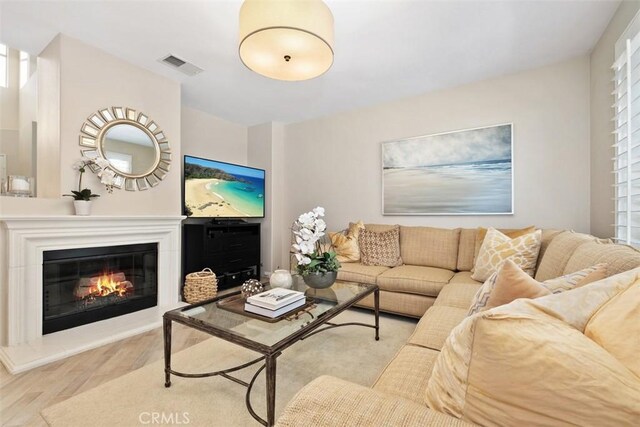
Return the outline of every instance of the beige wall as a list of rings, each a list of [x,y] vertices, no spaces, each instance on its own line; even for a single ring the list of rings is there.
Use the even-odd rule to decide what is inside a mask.
[[[60,76],[61,70],[61,36],[56,36],[38,56],[38,70],[37,77],[38,95],[37,112],[38,124],[37,151],[36,155],[37,161],[36,184],[39,198],[50,198],[57,199],[62,192],[60,184],[60,172],[61,164],[60,160],[61,142],[60,130],[61,126],[61,80]],[[23,213],[21,205],[5,206],[5,210],[11,208],[13,213]],[[71,213],[71,205],[63,213]]]
[[[590,78],[591,98],[590,102],[591,136],[591,233],[601,237],[611,237],[615,234],[612,225],[614,223],[613,204],[614,191],[612,185],[615,179],[611,173],[613,166],[612,159],[614,152],[611,146],[614,142],[613,132],[614,126],[612,121],[613,87],[611,67],[615,59],[614,48],[616,42],[640,8],[640,1],[624,1],[620,5],[605,31],[591,53],[590,62]]]
[[[183,106],[181,110],[182,154],[189,155],[243,165],[247,163],[247,127],[225,120],[195,109]]]
[[[172,167],[165,179],[157,187],[144,191],[129,192],[124,190],[116,190],[109,195],[93,173],[86,174],[83,184],[102,196],[93,203],[93,215],[175,215],[181,213],[180,142],[181,138],[180,119],[181,102],[180,97],[180,84],[135,66],[69,37],[60,34],[46,50],[39,64],[39,79],[46,82],[38,86],[44,92],[39,105],[46,104],[44,111],[39,111],[42,121],[39,134],[38,165],[38,184],[40,189],[47,185],[46,196],[55,199],[77,187],[77,172],[72,169],[71,165],[81,157],[78,137],[81,126],[88,116],[99,109],[110,106],[120,106],[129,107],[145,113],[163,129],[169,141],[173,158]],[[65,203],[45,202],[38,199],[27,203],[34,206],[47,205],[50,214],[72,214],[72,204],[70,198],[65,198]],[[38,209],[24,211],[25,202],[11,201],[3,204],[1,214],[15,214],[44,213]],[[43,176],[41,171],[48,167],[48,176]],[[56,79],[59,83],[56,91]]]
[[[288,228],[283,232],[281,227],[285,218],[284,203],[286,197],[284,185],[285,174],[287,169],[284,164],[284,149],[285,145],[284,134],[284,125],[280,123],[268,123],[249,127],[248,132],[247,164],[251,166],[266,170],[265,195],[265,218],[261,220],[254,220],[261,223],[261,252],[262,272],[272,272],[276,269],[281,268],[288,269],[289,263],[287,257],[282,257],[283,247],[283,241],[289,242]]]
[[[326,208],[329,229],[342,229],[352,220],[362,219],[366,222],[414,224],[448,227],[466,227],[487,226],[518,227],[533,224],[542,227],[569,228],[589,232],[589,58],[584,56],[575,59],[538,69],[441,91],[369,108],[286,126],[285,131],[286,178],[284,182],[287,204],[283,219],[288,225],[301,213],[319,205]],[[515,214],[506,216],[381,216],[381,172],[380,145],[381,141],[512,122],[514,133]],[[283,236],[288,231],[283,224]]]
[[[129,107],[144,113],[160,126],[169,141],[173,159],[171,170],[158,186],[145,191],[130,192],[119,189],[108,195],[95,175],[90,174],[85,183],[102,196],[94,203],[93,214],[113,215],[142,214],[168,215],[181,213],[180,178],[181,131],[180,124],[180,87],[179,83],[137,67],[69,37],[62,36],[61,51],[61,158],[61,188],[65,192],[77,186],[77,172],[70,167],[80,156],[78,137],[81,126],[88,116],[101,108],[113,106]]]

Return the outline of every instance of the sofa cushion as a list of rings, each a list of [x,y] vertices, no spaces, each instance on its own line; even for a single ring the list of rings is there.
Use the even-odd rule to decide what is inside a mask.
[[[473,273],[470,271],[459,271],[454,274],[449,283],[451,284],[458,283],[467,284],[482,285],[483,283],[484,282],[477,281],[471,278],[471,277]]]
[[[636,283],[613,298],[606,304],[590,319],[585,328],[585,335],[597,343],[611,354],[640,379],[640,358],[638,353],[640,349],[640,283]]]
[[[282,415],[276,422],[276,427],[289,427],[312,426],[316,427],[373,426],[403,426],[464,427],[470,425],[465,422],[432,410],[425,406],[400,397],[385,393],[330,376],[321,376],[307,385],[289,402]]]
[[[439,353],[438,351],[408,344],[402,347],[399,351],[384,369],[374,384],[373,389],[395,395],[423,404],[427,385],[434,363]]]
[[[399,314],[418,318],[422,317],[429,307],[433,305],[437,298],[429,296],[396,292],[392,292],[380,290],[380,310],[386,312]],[[362,307],[374,308],[374,295],[370,294],[355,305]]]
[[[404,264],[423,266],[437,267],[452,270],[456,270],[459,244],[460,229],[451,229],[427,227],[412,227],[400,226],[400,246],[401,256]]]
[[[452,331],[435,363],[426,392],[426,403],[433,409],[482,425],[633,425],[640,418],[640,380],[609,353],[583,334],[588,321],[610,300],[623,291],[640,283],[640,268],[565,293],[549,295],[535,300],[521,299],[465,319]]]
[[[472,283],[458,282],[454,283],[453,280],[456,278],[455,275],[451,282],[444,287],[440,293],[433,306],[445,306],[463,309],[468,311],[474,297],[478,291],[482,284],[478,282]]]
[[[436,297],[445,284],[454,276],[454,271],[439,268],[407,265],[402,266],[387,270],[380,275],[377,282],[381,290],[411,293]]]
[[[365,224],[365,229],[376,232],[383,232],[391,230],[397,227],[399,227],[399,225],[395,224]]]
[[[400,255],[399,225],[389,230],[381,232],[372,231],[367,229],[360,230],[358,241],[358,245],[360,249],[361,259],[361,263],[365,265],[371,265],[393,267],[401,265],[403,262]]]
[[[354,282],[372,284],[376,284],[378,276],[389,269],[389,267],[381,266],[367,266],[360,263],[342,263],[341,267],[338,271],[338,280],[341,280]]]
[[[475,256],[475,246],[477,229],[470,229],[462,228],[460,233],[457,268],[458,271],[468,271],[472,270]]]
[[[598,263],[607,263],[607,276],[614,275],[640,266],[640,252],[632,247],[624,245],[609,243],[603,243],[596,240],[581,245],[573,252],[564,269],[563,274],[570,273]]]
[[[422,318],[408,341],[408,343],[440,351],[445,341],[453,329],[467,316],[468,308],[458,308],[439,305],[431,307]]]
[[[475,280],[482,281],[486,280],[499,269],[505,260],[510,259],[529,274],[533,276],[537,262],[538,255],[541,241],[541,229],[512,239],[494,228],[489,228],[477,258],[474,265],[474,271],[471,277]]]
[[[540,264],[541,260],[542,260],[547,249],[553,239],[557,236],[566,231],[565,230],[551,229],[542,229],[542,237],[540,250],[538,258],[538,264],[536,267],[536,271]]]
[[[543,281],[561,276],[563,275],[568,262],[575,250],[580,246],[589,242],[593,242],[596,238],[590,235],[570,231],[566,231],[559,234],[551,241],[542,258],[538,264],[538,268],[535,275],[535,279],[539,281]],[[595,262],[581,267],[583,268],[595,264]]]

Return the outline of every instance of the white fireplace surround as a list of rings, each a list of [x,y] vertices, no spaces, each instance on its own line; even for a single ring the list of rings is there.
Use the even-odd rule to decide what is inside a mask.
[[[37,216],[19,217],[1,217],[4,258],[4,271],[0,270],[0,359],[10,373],[16,373],[57,360],[111,342],[161,326],[161,317],[164,311],[178,306],[180,300],[181,220],[185,217],[177,216],[141,216],[129,217],[97,216]],[[42,295],[43,251],[134,244],[139,243],[158,243],[158,303],[156,307],[46,335],[42,335],[43,306]]]

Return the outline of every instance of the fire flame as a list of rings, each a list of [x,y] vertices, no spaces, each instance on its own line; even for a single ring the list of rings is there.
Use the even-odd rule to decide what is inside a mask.
[[[106,296],[111,294],[115,294],[118,296],[125,296],[128,289],[123,282],[117,281],[114,280],[112,275],[106,275],[106,274],[99,277],[96,283],[91,290],[91,294],[97,296]]]
[[[126,279],[124,272],[103,272],[102,275],[86,278],[81,278],[74,291],[75,297],[79,300],[95,300],[96,298],[111,297],[125,298],[134,293],[134,287],[132,282]]]

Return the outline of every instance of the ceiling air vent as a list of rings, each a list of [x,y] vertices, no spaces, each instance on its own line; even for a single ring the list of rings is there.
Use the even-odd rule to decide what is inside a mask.
[[[193,76],[203,71],[202,69],[188,62],[173,55],[170,54],[158,60],[160,62],[189,76]]]

